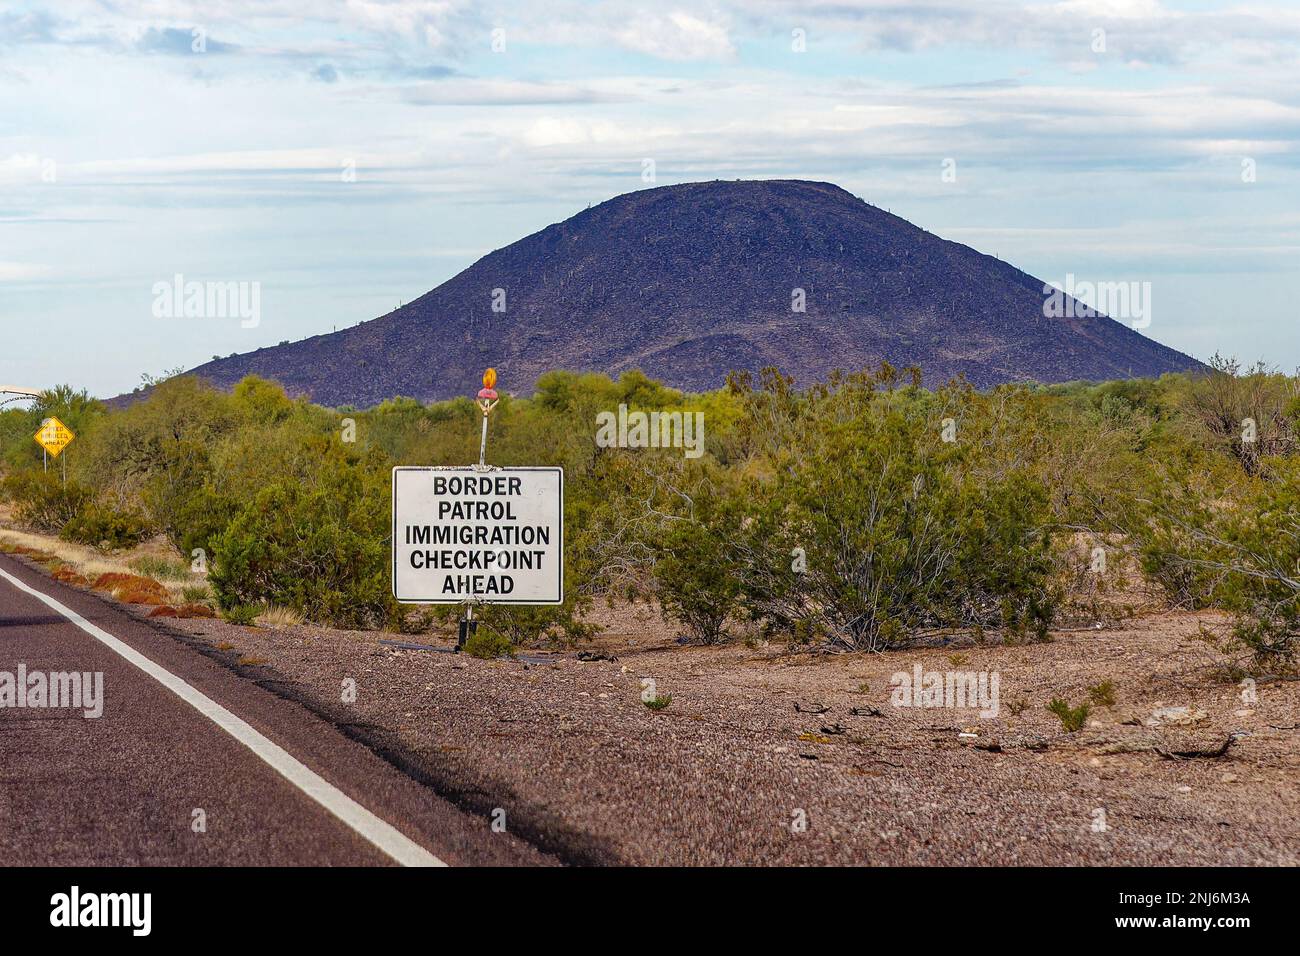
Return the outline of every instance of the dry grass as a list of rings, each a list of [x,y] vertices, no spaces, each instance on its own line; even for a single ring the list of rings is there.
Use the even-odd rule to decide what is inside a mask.
[[[256,621],[259,626],[266,627],[291,627],[301,625],[304,621],[303,616],[293,608],[271,605],[257,615]]]
[[[94,582],[106,575],[122,575],[138,581],[142,579],[141,569],[167,570],[162,583],[167,603],[196,603],[197,588],[202,587],[206,596],[206,584],[202,576],[189,574],[183,579],[174,573],[176,568],[188,568],[164,540],[157,540],[143,544],[138,548],[112,555],[106,555],[93,548],[61,539],[55,536],[7,528],[0,528],[0,549],[12,550],[25,548],[55,557],[64,566],[55,576],[70,583],[81,584],[85,581]],[[149,574],[146,579],[160,577]]]

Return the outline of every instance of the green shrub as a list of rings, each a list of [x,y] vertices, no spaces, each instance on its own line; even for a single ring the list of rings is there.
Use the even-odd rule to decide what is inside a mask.
[[[14,518],[19,525],[43,533],[57,533],[81,514],[84,509],[92,503],[95,497],[95,491],[74,481],[64,482],[57,473],[28,469],[15,472],[0,482],[0,492],[14,505]]]
[[[1261,672],[1294,668],[1300,627],[1300,455],[1262,458],[1255,463],[1256,474],[1244,478],[1242,483],[1208,494],[1199,476],[1177,471],[1152,494],[1130,534],[1142,554],[1144,569],[1170,589],[1181,585],[1191,606],[1223,608],[1234,616],[1230,632],[1220,649],[1247,654],[1237,665]]]
[[[1294,414],[1300,395],[1300,380],[1271,372],[1262,362],[1244,370],[1236,359],[1226,359],[1216,354],[1210,361],[1211,371],[1194,379],[1185,401],[1186,410],[1218,446],[1235,458],[1247,473],[1256,474],[1263,459],[1273,456],[1294,454],[1300,441],[1300,422]]]
[[[1117,700],[1116,689],[1113,681],[1106,679],[1094,685],[1089,686],[1087,691],[1090,702],[1098,706],[1113,707]]]
[[[213,483],[217,473],[207,447],[196,442],[163,439],[159,446],[158,456],[142,491],[142,498],[149,513],[176,549],[188,557],[198,548],[210,554],[216,539],[226,528],[238,509],[234,499],[216,490]]]
[[[508,636],[492,629],[480,625],[472,636],[468,638],[464,647],[465,652],[476,658],[485,659],[494,659],[502,657],[511,657],[514,653],[514,644]]]
[[[1206,530],[1202,539],[1207,551],[1201,558],[1227,568],[1218,592],[1223,606],[1234,615],[1232,634],[1234,643],[1250,653],[1256,671],[1289,671],[1295,668],[1300,627],[1300,455],[1283,458],[1264,459],[1260,463],[1260,479],[1237,507],[1225,513],[1216,525]]]
[[[1076,732],[1083,728],[1091,711],[1090,705],[1086,702],[1073,709],[1066,700],[1059,698],[1053,698],[1051,702],[1047,705],[1047,709],[1058,717],[1065,732],[1070,733]]]
[[[571,644],[587,639],[598,631],[597,627],[580,619],[579,609],[584,603],[579,594],[569,591],[564,604],[552,606],[496,605],[487,604],[476,608],[475,615],[480,623],[479,633],[492,631],[513,648],[539,640],[560,644]],[[463,611],[463,607],[446,605],[433,612],[436,617],[445,622],[457,619]]]
[[[733,548],[737,526],[718,513],[702,510],[697,515],[672,521],[654,543],[655,556],[654,575],[657,596],[665,612],[704,644],[716,644],[725,638],[725,623],[739,608],[742,595],[740,568],[735,559]]]
[[[100,503],[91,502],[83,507],[78,514],[63,527],[59,535],[66,540],[89,545],[105,552],[134,548],[152,534],[153,530],[144,514],[136,509],[116,509]],[[141,571],[151,577],[151,572]]]
[[[263,607],[253,604],[239,604],[222,608],[222,618],[230,623],[242,626],[255,626],[258,616],[262,613]]]
[[[323,440],[315,450],[320,462],[310,485],[296,480],[276,482],[260,490],[215,540],[209,581],[221,608],[263,603],[292,607],[309,619],[346,627],[375,627],[393,619],[399,609],[390,592],[389,550],[390,498],[389,476],[383,454],[351,451]]]
[[[659,695],[651,699],[642,701],[646,707],[653,711],[660,711],[666,709],[671,703],[673,699],[671,695]]]
[[[998,627],[1045,636],[1060,596],[1052,580],[1055,565],[1048,494],[1031,469],[1030,451],[1039,440],[1031,395],[1011,388],[984,397],[961,385],[926,394],[914,385],[898,389],[896,373],[886,365],[874,375],[840,376],[797,397],[777,374],[765,375],[763,392],[743,391],[756,442],[769,462],[742,486],[735,503],[744,518],[706,531],[728,544],[741,581],[741,601],[752,616],[798,639],[824,636],[846,647],[877,650],[902,644],[923,629],[937,627]]]

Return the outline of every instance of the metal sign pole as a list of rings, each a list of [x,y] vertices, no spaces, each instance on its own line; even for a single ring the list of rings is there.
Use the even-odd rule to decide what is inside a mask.
[[[499,397],[495,389],[497,375],[494,368],[488,368],[482,378],[483,387],[477,395],[477,403],[482,412],[479,469],[486,469],[486,446],[490,413],[497,405]],[[460,652],[465,646],[467,642],[476,632],[478,623],[473,617],[474,601],[467,601],[465,607],[465,612],[459,624],[458,639],[455,652]]]

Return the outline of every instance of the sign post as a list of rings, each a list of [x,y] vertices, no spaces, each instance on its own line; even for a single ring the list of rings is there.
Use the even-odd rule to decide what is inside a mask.
[[[488,368],[484,374],[482,381],[484,387],[478,392],[477,401],[483,415],[481,438],[479,467],[483,468],[487,467],[485,460],[489,415],[498,402],[498,395],[494,388],[497,378],[497,374],[494,368]]]
[[[474,607],[483,604],[553,605],[563,603],[563,469],[556,467],[498,467],[485,464],[488,417],[498,401],[494,370],[489,368],[477,401],[483,413],[479,464],[459,467],[394,467],[392,474],[392,577],[394,598],[403,603],[464,604],[457,645],[458,652],[475,632]]]
[[[43,447],[43,461],[46,471],[48,471],[48,459],[50,455],[57,459],[65,448],[76,438],[75,434],[56,417],[50,417],[43,421],[39,430],[34,436],[35,441]],[[66,461],[63,467],[63,479],[66,484]]]

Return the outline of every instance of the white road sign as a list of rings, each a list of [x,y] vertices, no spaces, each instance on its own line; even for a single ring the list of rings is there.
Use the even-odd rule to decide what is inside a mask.
[[[559,468],[471,468],[395,467],[392,476],[393,540],[393,593],[398,601],[408,603],[462,603],[477,600],[489,603],[542,605],[563,603],[563,470]]]

